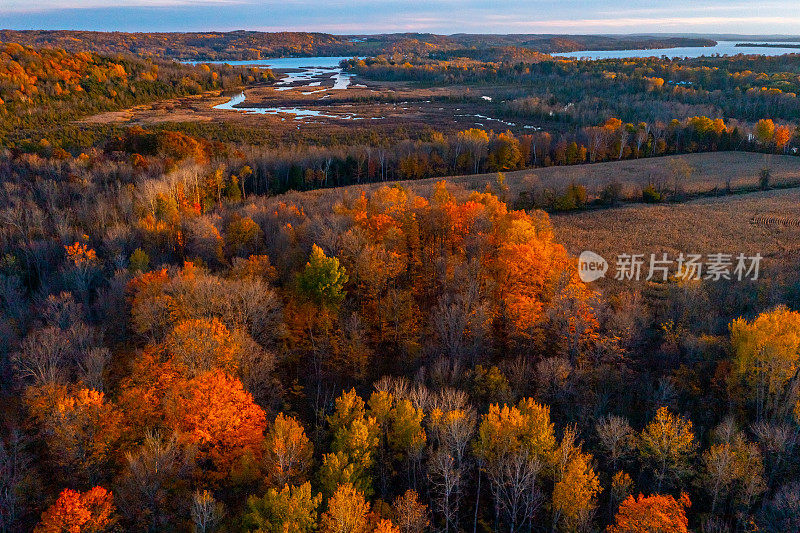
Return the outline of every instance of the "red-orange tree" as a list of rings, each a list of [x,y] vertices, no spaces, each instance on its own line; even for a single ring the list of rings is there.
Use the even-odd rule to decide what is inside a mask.
[[[608,526],[607,533],[684,533],[688,532],[688,522],[685,511],[691,504],[688,495],[682,493],[678,501],[669,495],[654,495],[646,497],[640,494],[638,498],[630,496],[621,504],[615,519],[615,524]]]
[[[34,528],[34,533],[99,533],[110,531],[116,522],[115,512],[112,493],[99,486],[82,493],[69,489],[64,490],[54,504],[49,507],[42,515],[40,523]]]
[[[233,468],[245,461],[254,461],[260,459],[266,424],[264,411],[255,404],[251,395],[245,391],[240,381],[229,377],[219,371],[210,371],[185,382],[181,380],[167,395],[164,406],[167,424],[176,431],[180,442],[196,447],[198,460],[209,479],[219,481],[228,476]]]

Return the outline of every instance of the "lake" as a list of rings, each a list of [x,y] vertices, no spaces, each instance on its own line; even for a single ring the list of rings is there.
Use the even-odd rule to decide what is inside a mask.
[[[615,58],[659,57],[664,56],[675,58],[693,58],[716,55],[738,55],[736,54],[775,56],[793,53],[800,53],[800,48],[746,47],[739,47],[735,45],[747,41],[719,41],[715,47],[684,47],[661,49],[637,50],[580,51],[563,53],[552,53],[553,56],[573,58],[584,58],[593,60]]]

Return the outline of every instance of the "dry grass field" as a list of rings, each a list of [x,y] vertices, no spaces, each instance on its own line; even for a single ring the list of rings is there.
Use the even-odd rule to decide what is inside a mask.
[[[800,189],[786,189],[695,200],[679,204],[648,205],[644,204],[629,205],[611,209],[551,215],[558,242],[563,243],[570,253],[577,256],[584,250],[593,250],[612,263],[618,254],[644,254],[647,259],[652,252],[660,256],[665,251],[671,259],[679,254],[742,253],[749,256],[759,253],[764,257],[762,265],[771,275],[781,275],[796,271],[800,261],[800,226],[792,225],[800,220]],[[753,222],[753,218],[760,215],[776,218],[789,224],[761,224]]]
[[[557,192],[563,191],[572,183],[585,186],[590,198],[598,196],[605,187],[616,180],[623,188],[623,196],[636,197],[640,195],[642,188],[650,183],[660,184],[671,191],[674,180],[671,169],[671,161],[683,159],[693,171],[689,179],[681,182],[681,188],[687,193],[702,193],[725,190],[729,183],[733,189],[758,186],[761,169],[768,165],[772,172],[771,184],[776,185],[800,184],[800,158],[782,155],[769,155],[746,152],[715,152],[583,165],[550,167],[510,172],[505,173],[505,184],[508,188],[508,200],[514,200],[524,191],[530,192],[540,189],[550,189]],[[487,185],[496,186],[497,173],[491,173],[412,181],[394,182],[421,192],[427,192],[436,181],[443,179],[471,190],[484,190]]]

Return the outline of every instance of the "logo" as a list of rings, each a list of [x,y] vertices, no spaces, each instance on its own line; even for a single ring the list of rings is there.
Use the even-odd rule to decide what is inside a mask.
[[[580,254],[578,262],[578,269],[580,278],[583,282],[588,283],[595,281],[603,277],[608,270],[608,262],[601,256],[591,251],[585,251]]]

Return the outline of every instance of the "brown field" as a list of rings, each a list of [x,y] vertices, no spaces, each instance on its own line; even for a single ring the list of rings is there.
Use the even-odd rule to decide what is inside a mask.
[[[732,189],[757,187],[759,180],[759,173],[766,165],[772,169],[772,185],[800,185],[800,158],[792,156],[759,154],[748,152],[716,152],[651,158],[594,164],[540,168],[505,173],[505,184],[508,188],[508,200],[514,201],[521,192],[548,189],[561,193],[572,183],[585,186],[590,199],[599,195],[603,188],[615,180],[623,186],[623,196],[635,198],[640,196],[642,188],[652,182],[671,190],[673,180],[670,170],[670,160],[684,159],[693,170],[690,180],[681,183],[681,188],[688,193],[707,193],[724,191],[730,181]],[[394,182],[421,192],[427,192],[435,182],[443,179],[471,190],[484,190],[487,184],[496,187],[497,173],[490,173],[413,181]]]
[[[723,253],[752,255],[759,253],[765,258],[763,265],[774,272],[779,271],[796,270],[800,260],[800,227],[791,225],[769,225],[753,223],[752,218],[758,215],[773,215],[786,221],[800,221],[800,189],[786,189],[695,200],[680,204],[665,204],[655,205],[637,204],[610,209],[570,214],[556,214],[551,216],[557,239],[575,256],[586,250],[593,250],[612,262],[618,254],[644,253],[647,259],[652,252],[659,256],[665,252],[672,258],[681,253]]]

